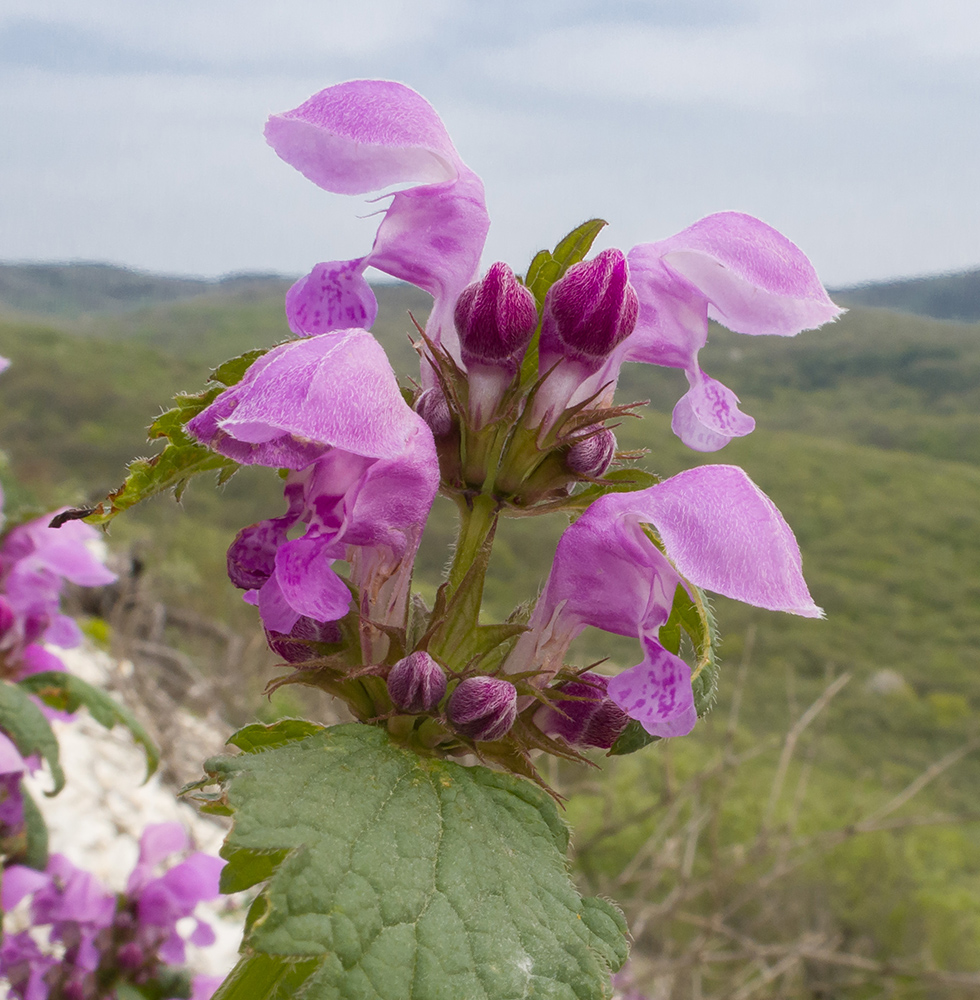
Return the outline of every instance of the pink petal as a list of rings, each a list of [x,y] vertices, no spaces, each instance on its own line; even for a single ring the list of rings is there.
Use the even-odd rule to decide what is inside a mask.
[[[806,329],[813,329],[839,316],[843,311],[831,301],[808,259],[798,247],[776,230],[751,216],[735,212],[723,212],[706,217],[678,234],[655,245],[666,266],[701,291],[710,302],[709,315],[733,331],[746,334],[769,334],[792,336]]]
[[[412,182],[427,184],[456,179],[459,158],[440,119],[425,99],[405,85],[393,81],[355,80],[324,89],[296,109],[271,116],[266,127],[266,139],[279,156],[319,186],[334,193],[357,194],[380,190],[394,184]]]
[[[277,550],[275,562],[276,576],[283,598],[296,613],[321,621],[334,621],[344,617],[350,605],[351,591],[331,567],[332,561],[342,555],[342,550],[330,555],[333,537],[314,535],[287,542]],[[272,627],[266,620],[267,627]]]
[[[3,870],[2,889],[0,893],[0,898],[4,912],[15,908],[22,899],[51,884],[52,880],[51,875],[20,865],[13,865]]]
[[[684,736],[692,730],[697,720],[691,684],[691,670],[684,661],[663,648],[651,638],[643,637],[643,646],[645,657],[643,662],[609,679],[607,689],[608,696],[630,717],[639,721],[648,734],[664,737]]]
[[[182,825],[174,821],[147,825],[140,838],[139,862],[151,866],[159,864],[171,854],[186,851],[190,845],[190,837]]]
[[[395,184],[415,184],[394,194],[369,255],[346,262],[318,266],[297,288],[286,309],[293,330],[305,334],[325,331],[361,307],[370,309],[362,274],[369,265],[432,293],[435,299],[427,330],[432,339],[458,354],[451,312],[457,296],[475,276],[489,225],[482,182],[461,160],[436,112],[420,95],[404,85],[388,81],[357,80],[325,89],[296,109],[269,118],[265,136],[278,155],[327,191],[350,194],[378,191]]]
[[[674,565],[681,574],[699,587],[763,608],[785,611],[807,617],[822,617],[822,611],[813,603],[802,574],[802,560],[794,535],[774,504],[739,467],[722,465],[693,468],[647,490],[617,495],[636,505],[636,509],[655,526]],[[601,498],[597,505],[611,498]]]
[[[672,419],[672,431],[689,447],[700,452],[712,452],[720,449],[734,437],[747,435],[755,428],[755,419],[740,411],[736,394],[721,383],[705,375],[700,369],[696,367],[695,374],[687,373],[692,388],[676,404]]]
[[[394,457],[401,453],[422,422],[402,397],[386,355],[374,337],[363,329],[352,329],[287,343],[269,352],[253,364],[241,382],[222,393],[209,407],[187,424],[188,431],[218,451],[247,464],[267,464],[275,467],[304,468],[331,446],[365,457]]]
[[[295,283],[286,294],[286,313],[290,328],[295,334],[307,336],[343,329],[356,328],[370,329],[376,319],[378,308],[377,299],[364,277],[362,260],[317,264],[309,274]]]

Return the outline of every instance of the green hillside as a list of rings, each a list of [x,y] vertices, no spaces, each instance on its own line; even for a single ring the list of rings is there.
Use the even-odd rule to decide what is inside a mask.
[[[5,311],[76,318],[89,313],[112,313],[214,293],[245,294],[284,292],[291,282],[276,275],[234,275],[215,281],[191,278],[164,276],[102,263],[0,263],[0,304]]]
[[[832,293],[840,304],[882,308],[936,318],[973,322],[980,321],[980,270],[976,269],[964,272],[866,284],[837,290]]]

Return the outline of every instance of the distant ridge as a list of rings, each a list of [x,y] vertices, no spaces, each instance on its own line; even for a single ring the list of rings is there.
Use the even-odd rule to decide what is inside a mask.
[[[0,263],[0,311],[75,318],[88,314],[116,313],[208,295],[222,294],[241,299],[283,294],[294,279],[274,274],[235,274],[212,280],[162,275],[103,263],[76,262],[68,263]],[[963,272],[865,284],[831,289],[832,297],[842,305],[881,308],[933,318],[971,323],[980,321],[980,269]]]
[[[980,321],[980,269],[964,272],[873,283],[832,290],[831,295],[842,305],[881,308],[939,319],[972,323]]]
[[[220,292],[243,296],[284,292],[294,280],[273,274],[236,274],[213,280],[160,275],[103,263],[74,262],[70,263],[0,263],[0,310],[34,314],[73,317],[88,313],[113,313]]]

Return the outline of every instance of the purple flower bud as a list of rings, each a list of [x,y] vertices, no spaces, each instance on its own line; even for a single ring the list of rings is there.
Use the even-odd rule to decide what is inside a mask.
[[[591,260],[574,265],[550,288],[545,303],[541,339],[542,359],[555,355],[597,368],[615,346],[632,333],[637,321],[639,304],[637,294],[630,283],[628,265],[622,252],[616,249],[607,249]]]
[[[340,642],[343,637],[340,626],[335,622],[320,622],[306,616],[301,616],[288,634],[266,630],[266,637],[269,647],[286,662],[291,664],[300,663],[317,658],[320,655],[312,645],[316,643],[331,644]]]
[[[263,521],[241,529],[227,551],[227,573],[233,585],[244,590],[256,589],[262,586],[273,573],[276,549],[287,541],[287,527],[281,518]]]
[[[79,977],[74,977],[61,985],[61,992],[65,1000],[88,1000],[91,995],[90,990],[86,988],[84,981]]]
[[[535,713],[534,722],[545,734],[562,737],[569,744],[582,747],[610,748],[628,724],[629,718],[606,694],[608,678],[598,674],[587,672],[582,674],[577,680],[565,683],[560,689],[560,693],[568,697],[557,699],[552,705],[544,706]]]
[[[433,658],[426,651],[417,651],[400,660],[392,668],[387,679],[388,692],[394,705],[405,712],[414,713],[432,711],[439,703],[446,693],[447,685],[445,674]]]
[[[131,941],[124,944],[119,948],[116,954],[116,961],[119,966],[125,969],[134,970],[141,968],[146,960],[143,950],[136,942]]]
[[[476,741],[491,741],[501,739],[513,726],[517,713],[517,690],[511,682],[488,676],[478,676],[462,680],[453,691],[447,706],[448,719],[458,731]]]
[[[436,386],[423,391],[415,403],[415,410],[429,427],[435,438],[445,437],[452,431],[453,419],[448,403],[443,392]]]
[[[578,440],[570,447],[565,456],[565,467],[575,475],[587,478],[599,478],[607,471],[614,457],[617,443],[614,433],[606,428],[596,429],[591,427],[589,435]]]
[[[455,324],[460,340],[462,360],[467,367],[477,364],[504,368],[513,373],[517,371],[522,357],[535,331],[538,319],[536,302],[532,293],[520,283],[506,264],[499,262],[492,265],[483,279],[467,286],[457,298],[454,316]]]
[[[588,747],[607,749],[611,748],[630,722],[630,717],[610,699],[606,698],[588,721],[581,739],[581,745]]]

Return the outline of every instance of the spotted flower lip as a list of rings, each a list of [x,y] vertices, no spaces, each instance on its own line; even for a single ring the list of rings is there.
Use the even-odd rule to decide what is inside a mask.
[[[803,580],[800,553],[793,534],[772,501],[737,466],[701,466],[644,490],[601,496],[562,534],[549,577],[529,623],[529,631],[521,635],[504,669],[517,674],[535,663],[546,673],[556,673],[572,640],[587,626],[640,639],[644,661],[608,681],[607,693],[613,701],[653,735],[674,736],[688,733],[696,721],[690,669],[684,661],[661,646],[657,631],[668,620],[676,587],[693,585],[766,609],[785,611],[807,617],[821,617]],[[664,550],[643,531],[643,524],[654,525]]]

